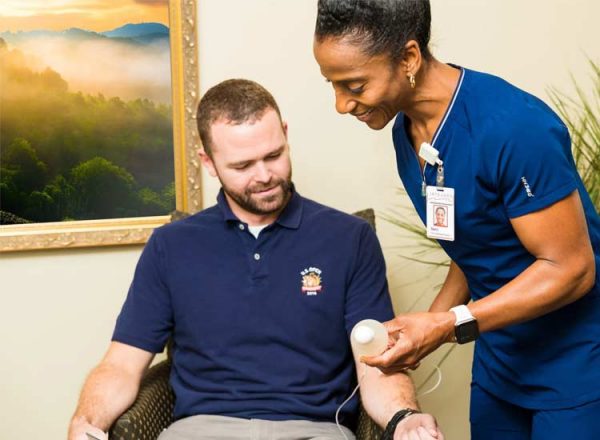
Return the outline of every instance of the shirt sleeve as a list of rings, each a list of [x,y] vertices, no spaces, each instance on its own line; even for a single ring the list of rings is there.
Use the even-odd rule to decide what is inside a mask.
[[[162,352],[173,326],[172,310],[169,290],[165,278],[165,269],[164,252],[160,245],[160,238],[155,230],[146,245],[138,262],[132,283],[116,324],[112,339],[153,353],[158,353]]]
[[[355,324],[364,319],[374,319],[382,322],[392,319],[394,315],[388,289],[384,257],[378,240],[372,228],[365,222],[360,231],[360,238],[357,248],[354,267],[347,290],[345,315],[346,329],[349,335]]]
[[[510,219],[543,209],[566,197],[577,188],[575,166],[570,149],[571,145],[568,130],[556,116],[537,109],[515,122],[500,150],[496,163],[496,171],[497,187],[502,198],[504,206]]]

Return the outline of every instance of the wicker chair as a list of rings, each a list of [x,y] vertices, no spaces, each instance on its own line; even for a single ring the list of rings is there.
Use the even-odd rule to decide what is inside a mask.
[[[156,440],[161,432],[173,422],[172,413],[173,415],[175,397],[169,382],[169,376],[171,361],[167,359],[151,367],[143,378],[138,396],[133,404],[114,424],[110,429],[109,438],[113,440]],[[382,431],[378,425],[369,417],[361,406],[359,416],[356,434],[358,440],[375,440],[381,437]],[[375,216],[372,208],[355,213],[355,215],[367,220],[371,226],[375,229]],[[182,217],[181,213],[172,214],[172,219],[177,219]]]

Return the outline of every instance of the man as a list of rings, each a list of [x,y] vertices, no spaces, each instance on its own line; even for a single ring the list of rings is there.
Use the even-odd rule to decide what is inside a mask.
[[[210,89],[199,104],[197,118],[204,149],[200,154],[202,165],[222,183],[217,205],[188,218],[157,229],[144,249],[106,356],[86,381],[70,430],[70,440],[87,440],[86,432],[99,437],[135,399],[141,378],[156,352],[161,352],[170,336],[173,341],[173,366],[170,380],[176,396],[175,423],[160,436],[160,440],[225,439],[255,438],[259,439],[342,438],[334,420],[336,410],[351,393],[358,370],[363,405],[376,422],[395,431],[395,438],[443,439],[432,416],[411,411],[418,409],[411,380],[404,374],[385,376],[359,362],[354,367],[348,336],[354,324],[367,317],[385,321],[393,316],[387,288],[383,257],[375,235],[364,221],[300,197],[292,185],[287,129],[274,99],[262,86],[247,80],[228,80]],[[354,438],[350,430],[358,403],[355,398],[339,412],[344,436]]]

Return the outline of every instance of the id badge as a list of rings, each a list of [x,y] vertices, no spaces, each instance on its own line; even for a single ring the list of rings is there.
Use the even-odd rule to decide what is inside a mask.
[[[445,187],[427,186],[426,191],[426,217],[427,237],[441,240],[454,241],[455,235],[454,212],[455,205],[454,194],[454,189]]]

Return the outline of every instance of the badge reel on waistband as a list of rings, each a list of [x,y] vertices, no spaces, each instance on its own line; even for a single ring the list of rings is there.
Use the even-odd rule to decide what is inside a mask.
[[[454,189],[445,187],[444,172],[444,166],[443,162],[439,157],[439,151],[427,142],[422,142],[419,152],[419,156],[431,166],[437,166],[436,181],[436,186],[428,186],[423,179],[423,186],[425,187],[426,205],[426,219],[427,237],[441,240],[454,241],[455,235],[454,211],[455,207]]]

